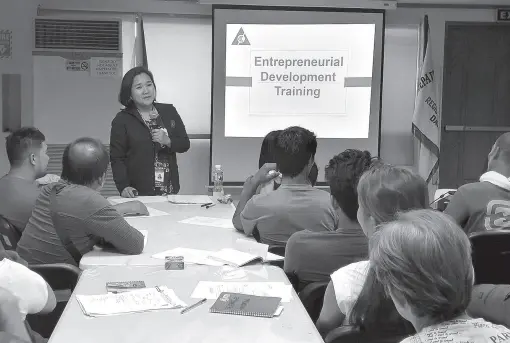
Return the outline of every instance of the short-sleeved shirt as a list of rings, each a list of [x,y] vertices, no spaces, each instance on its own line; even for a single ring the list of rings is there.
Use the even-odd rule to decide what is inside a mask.
[[[6,175],[0,179],[0,214],[6,219],[21,233],[27,224],[40,192],[40,190],[35,182],[31,182],[26,180],[8,175]]]
[[[283,184],[276,190],[267,194],[256,195],[248,201],[240,216],[243,228],[251,230],[256,227],[260,233],[261,242],[273,246],[284,246],[292,234],[306,229],[313,232],[332,231],[337,230],[338,218],[332,204],[330,194],[309,185],[289,185]]]
[[[23,265],[5,258],[0,261],[0,287],[9,291],[19,300],[19,306],[23,319],[25,318],[26,314],[35,314],[41,312],[44,308],[48,300],[48,290],[47,285],[43,278],[38,274],[32,271]]]
[[[335,295],[340,311],[345,315],[346,321],[350,316],[351,312],[362,290],[364,284],[367,277],[370,265],[369,261],[359,261],[361,262],[356,262],[339,269],[330,276],[334,287]]]
[[[56,224],[68,231],[68,235],[74,245],[82,255],[92,250],[93,246],[98,243],[104,241],[113,245],[119,252],[127,254],[138,254],[142,252],[144,243],[144,235],[128,224],[125,220],[100,193],[88,187],[61,182],[65,187],[57,194],[54,207],[58,220]],[[43,187],[31,217],[19,242],[17,248],[18,254],[30,264],[37,264],[66,263],[78,265],[63,245],[54,228],[50,212],[50,193],[55,184],[51,184]]]
[[[457,319],[445,322],[440,324],[427,327],[417,334],[402,341],[401,343],[506,343],[510,342],[510,329],[500,325],[495,325],[480,318],[478,319]]]
[[[292,235],[287,243],[285,257],[284,269],[286,273],[294,273],[298,278],[300,282],[307,283],[321,281],[328,281],[332,273],[340,268],[355,262],[367,259],[368,253],[368,240],[359,225],[353,227],[348,229],[340,228],[333,232],[313,232],[305,230],[296,233]]]
[[[507,214],[510,203],[510,191],[488,182],[477,182],[475,183],[467,184],[459,188],[452,198],[445,212],[454,218],[467,234],[489,230],[493,230],[510,229],[510,218]]]

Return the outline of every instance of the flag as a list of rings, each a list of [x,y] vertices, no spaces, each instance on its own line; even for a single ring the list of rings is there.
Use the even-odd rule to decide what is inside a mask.
[[[134,44],[132,57],[131,62],[131,68],[138,66],[143,66],[148,68],[147,52],[146,48],[145,35],[144,29],[143,18],[141,15],[137,15],[135,23],[135,40]]]
[[[437,188],[438,180],[439,158],[440,115],[437,78],[432,58],[428,20],[427,16],[425,16],[424,25],[424,56],[419,70],[415,105],[412,128],[413,135],[417,144],[417,151],[414,159],[419,173],[427,182],[429,186],[429,190],[432,194]]]

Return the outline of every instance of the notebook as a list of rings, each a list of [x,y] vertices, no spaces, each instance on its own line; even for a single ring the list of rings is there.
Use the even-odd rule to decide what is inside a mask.
[[[138,289],[145,288],[145,282],[143,281],[125,281],[123,282],[107,282],[106,285],[107,292],[115,294],[120,293],[131,291]]]
[[[218,251],[210,255],[209,258],[235,267],[241,267],[253,262],[263,262],[266,260],[261,256],[252,254],[229,248],[225,248]],[[267,252],[267,259],[273,258]],[[277,258],[283,259],[281,256]]]
[[[247,316],[271,318],[274,317],[280,306],[281,298],[249,295],[237,293],[222,292],[216,301],[210,309],[210,313],[229,314]]]

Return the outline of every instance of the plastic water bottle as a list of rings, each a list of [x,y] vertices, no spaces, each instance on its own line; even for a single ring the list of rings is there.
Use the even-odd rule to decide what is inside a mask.
[[[213,198],[216,200],[224,195],[223,184],[223,171],[221,167],[221,165],[215,165],[212,176],[214,186],[213,189]]]

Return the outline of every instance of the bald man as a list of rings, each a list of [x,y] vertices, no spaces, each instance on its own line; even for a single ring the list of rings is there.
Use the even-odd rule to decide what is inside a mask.
[[[480,231],[491,230],[510,229],[510,133],[505,133],[499,137],[493,146],[488,156],[488,171],[481,176],[479,182],[467,184],[459,188],[451,200],[445,212],[454,218],[467,234]]]
[[[64,152],[62,162],[62,173],[60,181],[43,187],[35,205],[34,209],[17,247],[17,252],[30,264],[43,264],[66,263],[78,266],[82,256],[92,250],[93,246],[108,244],[114,247],[118,252],[131,255],[140,254],[144,246],[144,237],[139,231],[129,225],[122,216],[127,215],[148,215],[147,208],[138,201],[112,206],[99,192],[103,185],[109,161],[108,152],[100,141],[90,138],[80,138],[67,146]]]

